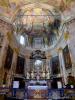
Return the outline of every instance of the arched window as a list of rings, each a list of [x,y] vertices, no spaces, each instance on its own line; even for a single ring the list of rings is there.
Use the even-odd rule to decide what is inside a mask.
[[[21,45],[25,45],[25,40],[24,36],[21,35],[20,38],[20,43]]]

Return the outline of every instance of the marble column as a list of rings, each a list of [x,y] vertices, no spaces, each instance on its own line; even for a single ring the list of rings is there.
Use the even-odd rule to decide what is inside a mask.
[[[4,75],[4,67],[6,55],[8,46],[8,41],[6,36],[5,35],[2,43],[2,47],[0,53],[0,84],[2,87]]]
[[[13,72],[14,75],[16,71],[17,58],[18,54],[18,53],[14,50],[12,62],[11,69]]]
[[[7,51],[8,43],[7,37],[5,35],[3,42],[3,43],[0,54],[0,67],[1,69],[4,65],[5,60]]]
[[[31,65],[30,66],[30,61],[29,56],[25,56],[25,68],[24,69],[25,77],[30,77],[30,73],[29,73]]]
[[[46,70],[47,74],[46,72],[46,78],[49,79],[50,79],[50,74],[51,70],[50,63],[50,59],[46,59]]]
[[[72,66],[72,76],[74,76],[75,78],[75,63],[73,63]]]
[[[70,55],[72,66],[72,68],[70,69],[72,69],[70,73],[73,74],[71,75],[75,77],[75,57],[74,50],[75,52],[74,47],[75,49],[74,45],[68,44]]]
[[[59,51],[59,55],[60,67],[60,72],[63,79],[65,86],[67,83],[67,78],[65,66],[63,55],[62,48],[58,48],[60,49],[57,51]]]
[[[10,86],[13,79],[14,73],[15,75],[17,61],[17,55],[18,55],[16,51],[15,50],[14,48],[13,52],[13,56],[12,61],[11,68],[8,74],[8,80],[7,85]]]
[[[47,59],[47,63],[48,69],[47,69],[50,73],[51,71],[51,63],[50,65],[51,58],[49,58]]]

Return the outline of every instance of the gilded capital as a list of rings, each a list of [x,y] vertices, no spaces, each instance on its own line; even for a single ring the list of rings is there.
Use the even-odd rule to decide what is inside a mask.
[[[19,48],[14,48],[14,53],[15,51],[18,55],[20,51],[20,49]]]
[[[69,32],[65,32],[64,35],[64,39],[67,40],[68,40],[70,36],[69,37]]]
[[[11,32],[7,32],[7,37],[10,42],[11,40],[12,36]]]
[[[61,52],[63,49],[64,48],[60,47],[57,49],[57,52]]]

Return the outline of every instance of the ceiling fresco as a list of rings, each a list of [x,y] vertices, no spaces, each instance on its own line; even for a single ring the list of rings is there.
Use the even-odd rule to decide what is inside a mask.
[[[16,33],[16,37],[20,36],[20,35],[24,36],[26,44],[26,46],[30,46],[34,48],[34,46],[32,46],[37,44],[37,47],[42,47],[43,44],[44,49],[47,44],[48,46],[49,47],[54,44],[58,40],[60,36],[60,32],[59,32],[62,21],[62,14],[67,10],[71,11],[70,10],[70,9],[73,5],[75,2],[75,0],[0,0],[0,17],[5,19],[9,21],[9,19],[14,28],[14,33]],[[41,44],[40,46],[38,45]]]
[[[61,15],[59,11],[60,10],[58,10],[51,6],[46,7],[45,8],[46,4],[39,4],[37,7],[37,4],[32,4],[28,5],[24,7],[21,8],[16,15],[13,21],[14,30],[17,36],[20,36],[21,35],[25,37],[26,39],[28,35],[28,39],[25,40],[28,40],[29,44],[31,44],[31,46],[36,45],[34,46],[38,45],[36,46],[40,47],[45,44],[49,46],[55,42],[52,41],[57,40],[57,36],[58,38],[60,34],[59,35],[59,30],[61,23]]]
[[[3,16],[7,16],[5,17],[10,18],[16,15],[17,11],[22,7],[26,5],[36,3],[34,4],[39,3],[44,3],[49,5],[54,6],[61,11],[63,11],[68,8],[69,9],[72,4],[73,1],[74,3],[75,0],[0,0],[0,17],[2,15]],[[26,9],[26,8],[25,7],[25,9]],[[29,9],[29,8],[28,7],[28,9]]]
[[[32,8],[29,10],[25,10],[27,11],[20,10],[18,14],[16,16],[13,22],[14,27],[15,25],[16,33],[21,33],[19,34],[26,33],[29,35],[37,35],[38,37],[39,33],[41,35],[43,33],[48,33],[49,35],[50,31],[50,27],[56,29],[56,26],[58,30],[58,26],[60,26],[59,24],[60,24],[61,16],[59,12],[56,13],[55,11],[51,11],[47,9],[43,8]],[[58,23],[59,23],[57,27],[57,25],[56,25]]]

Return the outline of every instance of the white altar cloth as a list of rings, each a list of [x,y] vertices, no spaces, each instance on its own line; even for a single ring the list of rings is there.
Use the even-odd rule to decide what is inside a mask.
[[[28,86],[28,89],[31,90],[47,90],[48,88],[48,86],[41,86],[35,85],[37,86]]]

